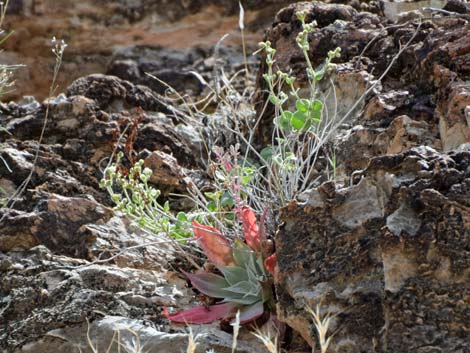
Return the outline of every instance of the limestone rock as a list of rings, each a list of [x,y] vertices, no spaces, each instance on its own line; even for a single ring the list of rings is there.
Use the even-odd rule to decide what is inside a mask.
[[[188,333],[169,333],[160,331],[155,327],[149,326],[147,322],[140,320],[133,320],[125,317],[115,316],[105,316],[96,320],[87,327],[86,323],[72,327],[62,328],[49,331],[43,339],[27,345],[14,353],[45,353],[50,351],[50,347],[55,347],[62,352],[70,352],[79,348],[86,353],[92,352],[86,334],[88,329],[92,345],[100,347],[109,347],[113,342],[116,349],[119,341],[123,348],[133,352],[140,347],[149,352],[176,353],[184,352],[187,348],[189,337]],[[196,353],[204,353],[211,349],[224,353],[231,353],[232,336],[218,329],[213,328],[199,332],[198,328],[194,328],[194,334],[197,340],[197,346]],[[266,352],[265,348],[259,343],[251,339],[246,340],[242,338],[238,341],[236,353],[259,353]]]
[[[434,0],[412,1],[407,0],[395,1],[383,0],[382,3],[384,11],[385,16],[392,20],[396,20],[404,13],[418,10],[419,11],[423,11],[423,8],[431,7],[440,9],[446,6],[447,2],[446,0]]]
[[[337,314],[332,323],[331,332],[338,329],[331,352],[341,352],[345,338],[355,351],[368,352],[403,352],[418,351],[425,346],[434,351],[461,352],[469,349],[467,328],[469,288],[470,233],[468,227],[470,220],[469,199],[470,151],[441,154],[429,148],[414,148],[404,153],[373,158],[358,184],[326,194],[324,185],[303,196],[303,202],[293,203],[282,210],[281,217],[284,222],[276,238],[276,249],[279,268],[277,288],[279,317],[301,333],[313,345],[315,341],[312,326],[304,308],[320,305],[323,313]]]

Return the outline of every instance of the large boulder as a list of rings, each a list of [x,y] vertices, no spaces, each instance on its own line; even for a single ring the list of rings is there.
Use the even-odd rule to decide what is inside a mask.
[[[470,349],[468,338],[470,259],[470,151],[441,154],[429,148],[421,147],[396,155],[373,158],[358,183],[339,190],[328,183],[304,194],[282,210],[281,217],[284,223],[276,237],[276,247],[279,270],[277,281],[278,311],[280,319],[299,331],[305,339],[315,345],[313,324],[305,308],[320,305],[322,314],[335,315],[329,331],[336,332],[330,352],[392,352],[396,353],[417,352],[465,352]]]

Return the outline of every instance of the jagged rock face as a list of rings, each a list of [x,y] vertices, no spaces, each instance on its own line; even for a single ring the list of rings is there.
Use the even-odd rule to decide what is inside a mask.
[[[382,81],[358,108],[363,107],[364,113],[359,115],[359,108],[344,121],[351,129],[342,135],[337,157],[342,160],[342,170],[345,175],[366,167],[370,158],[381,154],[401,152],[414,146],[424,145],[449,151],[469,141],[470,129],[468,108],[470,104],[468,82],[469,41],[468,36],[470,29],[468,19],[470,12],[468,7],[457,7],[454,1],[448,1],[446,9],[464,12],[448,17],[443,17],[431,22],[424,22],[416,34],[417,22],[392,25],[382,17],[366,12],[359,12],[348,5],[330,5],[318,2],[298,3],[279,11],[273,26],[267,33],[266,37],[277,50],[276,63],[284,72],[291,69],[301,82],[305,79],[304,60],[295,40],[297,34],[300,30],[300,24],[295,15],[297,11],[304,10],[308,12],[306,21],[316,20],[319,26],[309,37],[310,49],[309,53],[314,66],[321,65],[329,50],[341,47],[341,58],[337,59],[338,66],[337,73],[331,76],[336,92],[338,108],[336,119],[340,119],[366,90],[385,70],[402,45],[415,35],[415,39],[399,58]],[[269,110],[264,116],[265,123],[260,125],[259,140],[270,141],[270,131],[272,124],[272,115]],[[266,65],[262,63],[258,78],[259,102],[263,101],[264,82],[261,76]],[[330,116],[334,115],[335,103],[330,92],[328,101]],[[328,93],[329,83],[320,88],[320,93]],[[346,148],[353,145],[354,149]]]
[[[305,308],[320,305],[323,313],[336,314],[330,332],[337,330],[330,352],[464,352],[470,349],[468,342],[468,323],[470,238],[469,221],[470,124],[469,115],[470,73],[468,69],[470,42],[469,8],[450,0],[444,8],[455,13],[418,26],[417,21],[394,24],[375,14],[360,12],[349,6],[309,2],[298,3],[280,11],[273,26],[266,36],[277,50],[276,64],[285,71],[291,69],[301,82],[305,79],[303,59],[295,41],[300,25],[295,16],[296,11],[307,10],[307,21],[317,20],[319,27],[309,36],[311,61],[316,65],[320,65],[328,52],[338,46],[342,49],[336,73],[331,76],[338,98],[340,118],[385,69],[403,45],[415,35],[414,39],[381,82],[365,99],[358,109],[345,120],[334,140],[338,166],[338,184],[326,183],[300,196],[281,210],[282,225],[276,237],[276,249],[279,268],[277,283],[279,317],[300,333],[312,345],[316,345],[315,330]],[[258,136],[269,140],[272,117],[268,110]],[[264,84],[261,79],[264,68],[262,63],[258,83],[261,90]],[[326,88],[319,86],[320,95]]]
[[[119,332],[122,346],[139,343],[150,351],[176,353],[184,351],[188,343],[186,328],[171,327],[163,315],[163,307],[188,307],[193,305],[194,294],[176,269],[186,269],[187,264],[179,247],[167,238],[140,230],[121,214],[113,212],[108,194],[99,188],[99,181],[117,142],[127,146],[127,158],[144,158],[146,166],[155,171],[149,182],[165,194],[169,192],[183,193],[196,184],[207,182],[201,169],[203,150],[198,121],[187,122],[176,114],[166,98],[148,88],[111,76],[97,74],[80,78],[69,86],[66,92],[41,104],[29,97],[18,103],[0,104],[0,120],[6,131],[1,131],[0,174],[1,197],[12,195],[28,176],[33,166],[39,136],[48,107],[48,118],[36,166],[25,192],[17,197],[11,208],[0,208],[0,341],[0,350],[7,352],[75,352],[92,352],[87,336],[88,327],[92,344],[107,348]],[[200,334],[197,353],[202,353],[212,348],[219,352],[231,352],[232,336],[214,325]],[[237,351],[249,353],[265,352],[262,344],[246,331],[241,334]],[[199,328],[193,327],[195,334],[200,333]]]
[[[429,148],[420,147],[397,155],[382,156],[372,159],[361,180],[355,185],[337,190],[330,184],[326,184],[301,196],[299,202],[294,202],[283,209],[281,216],[284,222],[276,238],[276,247],[279,269],[278,281],[279,317],[297,329],[313,344],[313,331],[304,308],[320,304],[323,312],[336,314],[331,331],[338,329],[331,352],[343,352],[343,346],[349,345],[349,352],[464,352],[470,348],[468,340],[468,310],[470,269],[470,187],[470,152],[441,154]]]

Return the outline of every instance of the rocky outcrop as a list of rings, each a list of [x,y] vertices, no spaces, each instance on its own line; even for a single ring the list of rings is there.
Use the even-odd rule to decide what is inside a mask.
[[[313,346],[317,344],[311,318],[305,308],[320,305],[322,313],[334,315],[330,329],[335,334],[330,352],[464,352],[470,349],[467,338],[469,333],[468,322],[470,237],[469,220],[470,122],[469,118],[470,96],[468,61],[470,50],[468,10],[449,0],[443,12],[438,12],[433,21],[416,22],[405,17],[402,23],[392,23],[375,14],[360,12],[350,6],[308,2],[298,3],[281,10],[266,37],[277,50],[275,63],[284,71],[291,69],[301,82],[305,79],[303,60],[294,40],[301,27],[294,14],[301,9],[307,11],[307,22],[317,20],[318,28],[309,36],[311,61],[320,66],[329,50],[341,47],[342,53],[331,79],[336,89],[338,120],[385,70],[406,42],[410,43],[384,78],[344,122],[332,142],[336,149],[338,183],[326,183],[301,195],[281,210],[280,218],[283,222],[275,241],[279,269],[276,288],[279,300],[278,311],[280,319],[298,331]],[[270,139],[272,115],[268,110],[259,132],[260,139]],[[264,84],[261,78],[264,68],[262,63],[258,83],[260,94]],[[319,85],[319,95],[326,93],[329,87]],[[333,107],[335,102],[326,100],[327,106]]]
[[[188,344],[188,333],[184,327],[171,327],[163,315],[163,307],[183,307],[191,305],[194,297],[186,282],[177,271],[188,267],[179,247],[167,238],[141,231],[121,214],[112,211],[109,196],[98,187],[103,172],[116,145],[126,152],[125,159],[144,158],[148,167],[155,170],[150,183],[164,192],[185,193],[188,187],[204,181],[204,172],[200,171],[202,148],[197,122],[181,121],[164,97],[144,86],[136,85],[113,76],[92,75],[79,79],[70,85],[66,92],[41,104],[31,96],[18,103],[0,104],[0,120],[5,129],[1,133],[0,181],[2,202],[24,182],[33,168],[40,133],[46,114],[48,119],[37,162],[25,191],[9,203],[10,208],[0,207],[0,351],[5,352],[76,352],[91,352],[90,344],[107,347],[114,341],[116,350],[119,341],[122,346],[139,344],[156,352],[182,352]],[[207,329],[192,328],[199,341],[198,352],[205,352],[211,348],[221,352],[231,352],[232,336],[214,325]],[[246,331],[239,337],[238,352],[264,352],[261,344]]]
[[[188,305],[192,296],[183,280],[175,273],[166,270],[171,267],[167,261],[174,261],[176,254],[167,240],[153,238],[150,245],[144,234],[130,232],[122,219],[116,217],[105,224],[90,225],[88,231],[95,238],[85,247],[89,251],[87,256],[64,256],[41,245],[33,247],[21,239],[16,240],[17,249],[0,254],[0,271],[2,278],[0,289],[2,296],[0,304],[0,348],[5,352],[49,352],[53,349],[58,352],[92,352],[92,347],[113,347],[117,352],[119,344],[130,348],[139,345],[153,352],[179,353],[187,348],[188,336],[184,329],[172,333],[162,313],[162,307]],[[199,333],[199,328],[192,328],[198,336],[198,353],[213,348],[221,352],[231,352],[232,336],[214,326]],[[238,352],[263,352],[263,348],[245,334],[239,341]],[[77,248],[84,248],[82,240],[71,235],[68,241],[75,241]],[[125,247],[135,248],[124,252]],[[21,246],[29,250],[20,250]]]
[[[337,330],[331,352],[355,352],[462,352],[468,349],[468,302],[470,294],[469,285],[470,233],[468,227],[470,219],[470,152],[462,152],[445,155],[421,146],[400,154],[373,158],[358,183],[336,191],[333,184],[325,184],[301,196],[298,203],[293,203],[282,210],[281,216],[285,223],[281,228],[276,238],[279,273],[278,279],[279,311],[280,318],[299,331],[312,345],[314,336],[305,308],[320,305],[323,313],[336,315],[330,332]]]
[[[399,50],[414,35],[414,39],[398,59],[381,82],[359,107],[363,107],[364,114],[351,114],[345,123],[352,127],[344,137],[338,156],[343,162],[344,174],[349,175],[355,170],[365,168],[371,157],[387,153],[396,153],[411,147],[424,145],[447,151],[457,148],[469,140],[470,125],[466,106],[470,105],[468,85],[468,53],[470,44],[467,33],[470,29],[468,21],[457,12],[438,18],[434,21],[425,21],[419,26],[418,22],[407,22],[400,24],[387,23],[382,17],[366,12],[360,12],[347,5],[329,5],[317,2],[295,4],[279,12],[273,26],[265,36],[277,50],[276,64],[284,71],[293,70],[293,74],[301,80],[306,80],[302,54],[296,45],[295,38],[300,29],[300,24],[295,15],[297,11],[304,10],[308,13],[306,21],[317,21],[319,27],[309,36],[311,60],[315,66],[321,65],[329,50],[341,47],[341,57],[337,59],[338,69],[331,79],[335,87],[336,100],[332,101],[331,86],[320,87],[320,94],[330,93],[327,102],[330,108],[330,114],[339,120],[368,88],[386,69]],[[271,117],[268,110],[259,132],[260,139],[270,140]],[[265,85],[260,74],[257,82],[261,92]],[[343,147],[355,145],[354,151]],[[453,9],[454,2],[448,2],[449,8]],[[263,101],[264,96],[260,94],[258,102]],[[264,71],[263,63],[260,72]]]

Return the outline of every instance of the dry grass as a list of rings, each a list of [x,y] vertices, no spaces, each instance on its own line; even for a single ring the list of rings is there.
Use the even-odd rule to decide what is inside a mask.
[[[139,334],[133,330],[129,328],[125,330],[131,334],[131,339],[124,340],[121,334],[121,330],[115,330],[113,336],[107,348],[103,353],[145,353],[143,346],[141,344]],[[100,353],[99,349],[97,344],[95,345],[92,340],[90,334],[90,325],[87,319],[87,343],[89,347],[93,353]],[[82,353],[81,347],[77,347],[80,353]]]
[[[90,330],[90,325],[87,319],[87,327],[86,342],[89,349],[94,353],[146,353],[142,344],[138,333],[131,329],[128,328],[124,330],[131,334],[131,340],[122,338],[121,330],[116,330],[105,351],[100,351],[97,343],[94,343],[91,337]],[[274,337],[265,330],[257,329],[252,334],[261,341],[267,349],[269,353],[280,353],[277,336]],[[188,341],[186,349],[186,353],[196,353],[198,346],[198,335],[195,335],[191,327],[188,327]],[[232,324],[233,328],[232,353],[236,353],[237,349],[238,337],[239,331],[241,327],[240,322],[240,315],[238,311]],[[208,353],[216,353],[213,348],[205,352]],[[81,348],[77,346],[78,352],[83,353]]]
[[[320,305],[317,305],[315,309],[307,308],[307,310],[311,315],[313,319],[313,323],[315,328],[317,332],[318,341],[320,346],[321,353],[327,353],[329,347],[333,338],[334,334],[328,335],[328,331],[332,320],[334,316],[333,316],[328,313],[322,316],[321,312]],[[312,353],[314,353],[314,347],[312,347]]]
[[[43,123],[37,145],[35,151],[34,158],[32,163],[33,165],[28,175],[15,191],[8,199],[6,203],[6,207],[13,208],[18,199],[23,195],[36,169],[39,158],[39,154],[42,142],[44,138],[46,128],[48,121],[50,108],[50,104],[46,100],[46,110]],[[62,40],[57,40],[54,36],[52,39],[52,52],[55,57],[55,62],[51,84],[50,85],[48,98],[51,99],[58,88],[56,84],[62,62],[64,52],[67,46],[67,44]],[[0,218],[0,222],[6,217],[7,213],[3,213],[5,214]]]

